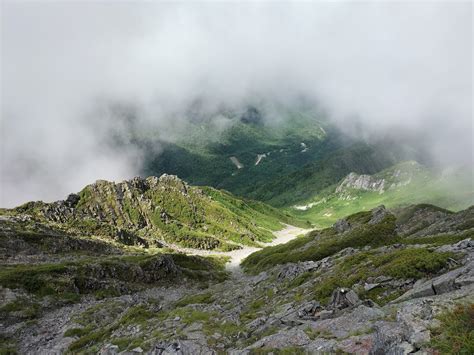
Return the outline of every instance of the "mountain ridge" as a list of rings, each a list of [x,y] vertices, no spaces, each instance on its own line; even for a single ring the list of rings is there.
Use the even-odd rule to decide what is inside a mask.
[[[67,230],[73,230],[79,233],[106,235],[125,243],[146,247],[150,245],[160,246],[163,241],[175,243],[187,247],[228,250],[239,248],[239,244],[246,245],[257,245],[258,241],[270,241],[272,237],[271,231],[281,228],[281,222],[303,223],[296,219],[260,202],[238,199],[229,193],[206,187],[202,188],[190,186],[175,176],[164,174],[160,177],[136,178],[117,183],[100,180],[88,185],[77,194],[70,194],[67,199],[50,203],[30,202],[8,211],[12,213],[29,214],[43,222],[53,223]]]

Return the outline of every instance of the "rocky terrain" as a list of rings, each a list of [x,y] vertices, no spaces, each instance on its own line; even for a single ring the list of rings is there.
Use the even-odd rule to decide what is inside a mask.
[[[364,190],[369,191],[376,191],[383,194],[385,187],[385,179],[378,179],[373,177],[369,175],[359,175],[355,173],[350,173],[340,184],[335,191],[336,193],[340,193],[349,188]]]
[[[200,249],[232,250],[241,248],[242,245],[259,246],[258,242],[270,241],[273,237],[271,231],[280,229],[280,222],[297,223],[301,222],[271,207],[259,202],[239,199],[229,193],[205,187],[201,188],[190,186],[175,176],[165,174],[160,177],[136,178],[118,183],[100,180],[86,187],[77,194],[70,194],[66,200],[50,203],[30,202],[11,210],[3,210],[2,215],[22,219],[25,228],[27,223],[40,225],[70,234],[104,236],[121,244],[147,248],[176,245]]]
[[[377,193],[382,194],[388,190],[398,188],[410,184],[414,178],[418,175],[427,173],[421,165],[414,161],[408,161],[399,164],[385,171],[378,174],[372,175],[359,174],[352,172],[343,179],[335,189],[335,193],[339,195],[342,198],[349,196],[350,198],[350,190],[357,190],[379,192]]]
[[[474,207],[455,213],[430,205],[416,205],[389,211],[382,206],[367,212],[360,212],[338,221],[330,228],[314,231],[285,244],[269,247],[251,254],[242,264],[245,273],[227,274],[224,270],[224,260],[213,257],[188,256],[161,249],[158,253],[149,248],[130,246],[107,238],[76,236],[37,222],[33,224],[26,215],[1,217],[0,239],[3,257],[0,278],[2,353],[38,354],[83,353],[116,354],[196,354],[229,353],[233,354],[346,352],[363,354],[444,353],[472,353],[474,344],[472,336],[474,312]]]

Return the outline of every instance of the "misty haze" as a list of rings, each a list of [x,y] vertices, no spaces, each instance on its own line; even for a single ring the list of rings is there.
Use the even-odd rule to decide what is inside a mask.
[[[473,323],[474,303],[474,163],[472,103],[473,4],[469,1],[224,2],[18,1],[1,1],[0,94],[0,354],[268,354],[354,353],[359,354],[474,354]]]

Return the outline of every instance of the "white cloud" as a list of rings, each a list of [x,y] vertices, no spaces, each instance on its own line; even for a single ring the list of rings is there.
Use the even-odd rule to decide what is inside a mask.
[[[139,2],[4,2],[2,6],[1,86],[2,114],[1,206],[11,206],[30,199],[57,199],[98,178],[121,179],[137,174],[141,152],[131,150],[111,151],[104,143],[115,119],[97,103],[122,102],[138,107],[141,123],[162,128],[168,134],[171,125],[176,124],[176,116],[170,113],[183,111],[196,97],[206,97],[210,105],[222,103],[236,105],[254,95],[286,101],[302,94],[319,102],[340,125],[356,116],[370,129],[388,130],[395,125],[420,132],[436,156],[446,160],[460,157],[472,161],[472,6],[471,2],[277,3],[188,3],[182,4]]]

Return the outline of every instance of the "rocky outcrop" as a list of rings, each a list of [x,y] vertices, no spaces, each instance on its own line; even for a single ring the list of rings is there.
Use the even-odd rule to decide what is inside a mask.
[[[461,287],[470,285],[474,283],[474,260],[469,260],[466,265],[429,280],[420,280],[413,285],[413,288],[397,299],[395,302],[399,302],[410,299],[429,296],[438,295],[450,292],[461,288]]]
[[[351,230],[351,226],[349,222],[345,219],[339,219],[333,226],[333,228],[339,233],[343,233],[347,231]]]
[[[164,174],[159,177],[149,177],[145,179],[138,177],[117,183],[101,180],[87,186],[77,194],[71,194],[64,200],[50,203],[32,202],[6,212],[12,215],[23,215],[37,222],[52,225],[66,233],[99,236],[106,236],[122,244],[147,248],[153,246],[158,247],[162,244],[177,244],[183,247],[202,249],[219,249],[231,250],[234,244],[254,245],[257,240],[267,240],[271,233],[252,218],[255,213],[262,214],[268,213],[272,218],[285,220],[289,217],[269,208],[256,210],[248,203],[241,210],[242,202],[228,193],[210,189],[205,192],[200,188],[190,186],[176,176]],[[226,241],[232,240],[233,244]]]
[[[333,291],[330,302],[329,303],[329,307],[335,310],[339,310],[344,309],[349,307],[353,307],[361,303],[361,302],[358,296],[354,291],[350,289],[341,288]]]
[[[118,255],[124,253],[121,249],[109,243],[100,240],[68,233],[54,226],[34,221],[30,216],[23,216],[2,216],[0,219],[0,263],[11,264],[41,262],[51,262],[63,259],[67,260],[72,258],[76,254],[86,253],[90,256],[99,255]]]
[[[256,349],[260,348],[277,349],[281,349],[293,347],[301,347],[306,345],[310,343],[310,339],[305,332],[299,329],[287,329],[266,337],[258,341],[247,349]]]
[[[385,207],[386,206],[382,205],[371,210],[372,215],[368,223],[369,224],[373,225],[381,223],[385,218],[387,216],[391,214]]]
[[[352,172],[339,184],[335,191],[338,194],[343,192],[348,189],[354,189],[368,191],[373,191],[381,193],[385,192],[385,187],[386,183],[385,179],[379,179],[374,177],[370,175],[360,175],[356,173]]]
[[[456,213],[431,205],[423,204],[409,207],[401,213],[397,221],[397,233],[404,236],[418,237],[429,236],[445,233],[457,233],[474,227],[474,206],[462,211]]]
[[[314,270],[318,268],[322,265],[322,261],[315,262],[311,261],[306,262],[300,262],[296,264],[290,263],[283,266],[277,276],[279,280],[291,280],[306,272]]]
[[[332,227],[339,233],[343,233],[348,232],[352,230],[356,227],[360,226],[365,223],[372,225],[376,225],[382,223],[384,219],[388,216],[393,216],[391,212],[386,209],[384,205],[380,205],[370,211],[370,216],[368,213],[366,214],[368,218],[362,218],[362,220],[352,219],[350,221],[346,218],[341,219],[336,222]]]

